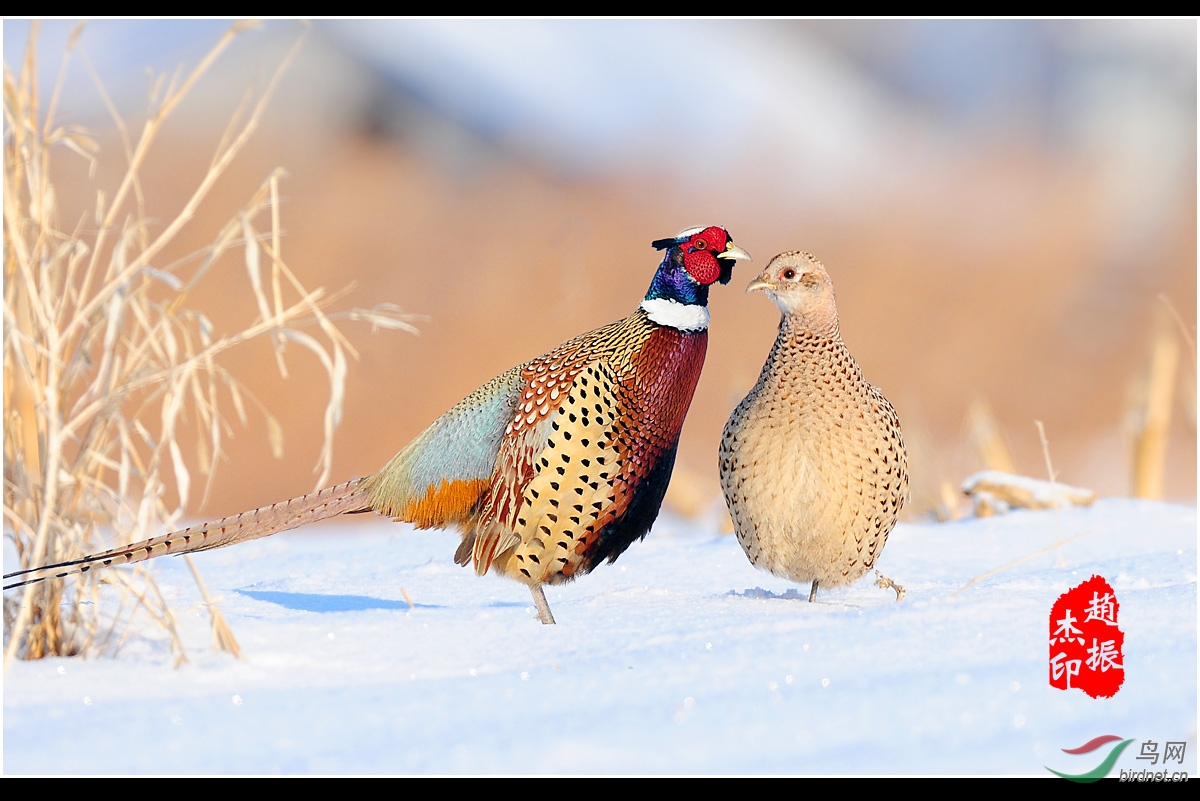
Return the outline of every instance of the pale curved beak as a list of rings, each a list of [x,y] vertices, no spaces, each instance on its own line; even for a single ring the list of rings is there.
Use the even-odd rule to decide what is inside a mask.
[[[721,253],[717,255],[717,258],[723,259],[752,261],[752,258],[746,251],[730,242],[728,242],[725,250]]]
[[[769,279],[764,275],[760,275],[747,286],[746,291],[748,293],[756,291],[771,291],[773,286]]]

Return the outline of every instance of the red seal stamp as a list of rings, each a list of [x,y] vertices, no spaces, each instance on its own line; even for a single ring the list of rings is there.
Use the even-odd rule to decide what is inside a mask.
[[[1075,688],[1094,698],[1113,697],[1124,681],[1123,652],[1124,635],[1118,626],[1119,603],[1112,588],[1103,577],[1093,575],[1090,579],[1061,595],[1053,605],[1049,621],[1049,679],[1052,686],[1064,690]]]

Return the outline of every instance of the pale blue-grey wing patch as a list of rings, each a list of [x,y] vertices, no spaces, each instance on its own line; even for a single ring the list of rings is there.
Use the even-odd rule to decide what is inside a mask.
[[[377,473],[367,478],[364,485],[377,512],[428,526],[440,526],[464,520],[467,512],[492,476],[501,442],[515,414],[524,384],[519,365],[492,380],[455,405],[427,428]]]

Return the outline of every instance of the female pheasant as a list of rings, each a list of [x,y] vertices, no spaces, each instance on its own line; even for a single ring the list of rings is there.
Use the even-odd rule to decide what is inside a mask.
[[[645,536],[658,513],[672,471],[679,435],[705,359],[709,314],[706,301],[711,284],[729,282],[735,260],[750,258],[721,227],[691,229],[652,244],[666,253],[638,310],[628,317],[579,336],[493,379],[442,415],[376,473],[322,491],[76,560],[8,574],[4,578],[40,574],[5,587],[166,555],[206,550],[266,536],[344,513],[373,511],[422,528],[460,527],[463,538],[454,559],[460,564],[472,563],[478,575],[494,571],[528,584],[543,624],[555,622],[541,588],[588,573],[605,558],[612,562],[634,541]]]
[[[908,493],[907,461],[897,414],[878,389],[867,382],[841,338],[832,284],[822,264],[807,252],[786,252],[774,258],[746,291],[765,291],[783,314],[778,334],[756,385],[736,408],[724,428],[718,456],[721,483],[740,544],[753,565],[798,582],[811,582],[809,601],[815,600],[817,586],[834,587],[852,583],[870,569],[880,554]]]

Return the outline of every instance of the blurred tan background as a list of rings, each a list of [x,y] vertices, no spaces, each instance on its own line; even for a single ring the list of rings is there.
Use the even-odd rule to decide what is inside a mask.
[[[756,260],[712,292],[709,357],[683,435],[670,501],[680,510],[705,513],[719,505],[715,465],[719,433],[728,413],[754,382],[774,336],[778,314],[766,298],[741,291],[773,254],[808,249],[824,261],[835,283],[844,337],[871,382],[881,387],[900,413],[910,451],[913,515],[952,514],[957,486],[968,473],[1007,461],[1017,473],[1046,477],[1035,420],[1043,420],[1058,480],[1109,495],[1133,495],[1135,451],[1151,397],[1168,394],[1162,496],[1195,503],[1196,135],[1196,22],[1188,21],[586,22],[316,21],[252,144],[188,228],[173,258],[204,244],[275,166],[286,168],[283,257],[308,286],[353,287],[339,307],[391,302],[424,317],[419,336],[351,328],[360,359],[351,364],[332,480],[370,473],[448,407],[490,378],[578,333],[634,311],[659,260],[649,243],[691,225],[723,224]],[[319,443],[325,376],[299,349],[290,353],[291,378],[282,381],[266,344],[230,354],[225,363],[284,424],[286,457],[272,459],[261,415],[235,430],[200,518],[231,513],[310,491]],[[143,176],[148,207],[173,215],[199,180],[238,101],[267,77],[305,25],[273,20],[239,38],[163,132]],[[133,131],[146,107],[147,67],[160,72],[195,63],[227,27],[221,22],[90,22],[79,44]],[[125,163],[109,117],[78,59],[65,85],[58,116],[89,128],[103,146],[99,170],[60,157],[59,191],[65,219],[119,179]],[[210,285],[196,300],[222,332],[245,326],[257,313],[236,256],[229,258],[227,285]],[[47,22],[39,39],[40,82],[51,87],[70,22]],[[15,70],[24,56],[29,24],[4,22],[4,64]]]

